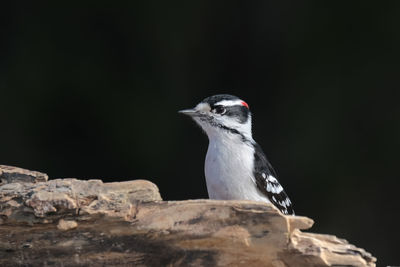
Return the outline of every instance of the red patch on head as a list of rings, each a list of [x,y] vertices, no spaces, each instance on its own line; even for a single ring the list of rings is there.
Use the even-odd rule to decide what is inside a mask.
[[[243,101],[241,102],[242,106],[245,106],[248,110],[249,108],[249,107],[247,103]]]

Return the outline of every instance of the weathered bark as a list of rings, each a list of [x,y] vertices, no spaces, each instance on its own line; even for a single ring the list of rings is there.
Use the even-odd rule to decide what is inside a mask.
[[[309,218],[297,216],[286,216],[270,205],[258,202],[244,201],[190,200],[184,201],[162,201],[156,186],[148,181],[139,180],[127,182],[103,183],[99,180],[56,179],[48,181],[33,178],[44,174],[30,172],[30,178],[22,179],[18,173],[26,176],[26,172],[8,167],[5,173],[4,166],[0,166],[0,179],[4,180],[0,188],[0,266],[79,266],[96,265],[119,266],[288,266],[375,266],[375,258],[363,250],[333,236],[301,232],[300,230],[310,228],[314,222]]]

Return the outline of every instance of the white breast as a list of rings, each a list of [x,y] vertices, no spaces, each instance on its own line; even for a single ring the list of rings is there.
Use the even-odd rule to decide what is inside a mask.
[[[229,200],[236,199],[243,199],[269,202],[268,198],[258,191],[253,174],[254,154],[254,149],[251,145],[241,141],[241,136],[226,133],[225,138],[210,138],[210,141],[206,157],[205,166],[205,173],[208,192],[211,199]]]

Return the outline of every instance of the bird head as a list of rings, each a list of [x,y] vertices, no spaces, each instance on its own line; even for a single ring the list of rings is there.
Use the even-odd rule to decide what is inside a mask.
[[[224,94],[211,96],[206,98],[193,108],[179,111],[181,113],[190,116],[206,133],[210,139],[220,137],[226,135],[237,134],[249,140],[252,140],[251,125],[251,113],[248,105],[246,102],[235,96]]]

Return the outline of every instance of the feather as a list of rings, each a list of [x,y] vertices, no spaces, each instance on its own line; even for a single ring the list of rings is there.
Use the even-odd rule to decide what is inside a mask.
[[[280,183],[278,182],[276,173],[271,165],[267,159],[261,148],[258,144],[254,142],[254,149],[255,147],[254,156],[254,175],[258,190],[268,197],[268,198],[282,213],[294,215],[294,211],[291,202]]]

